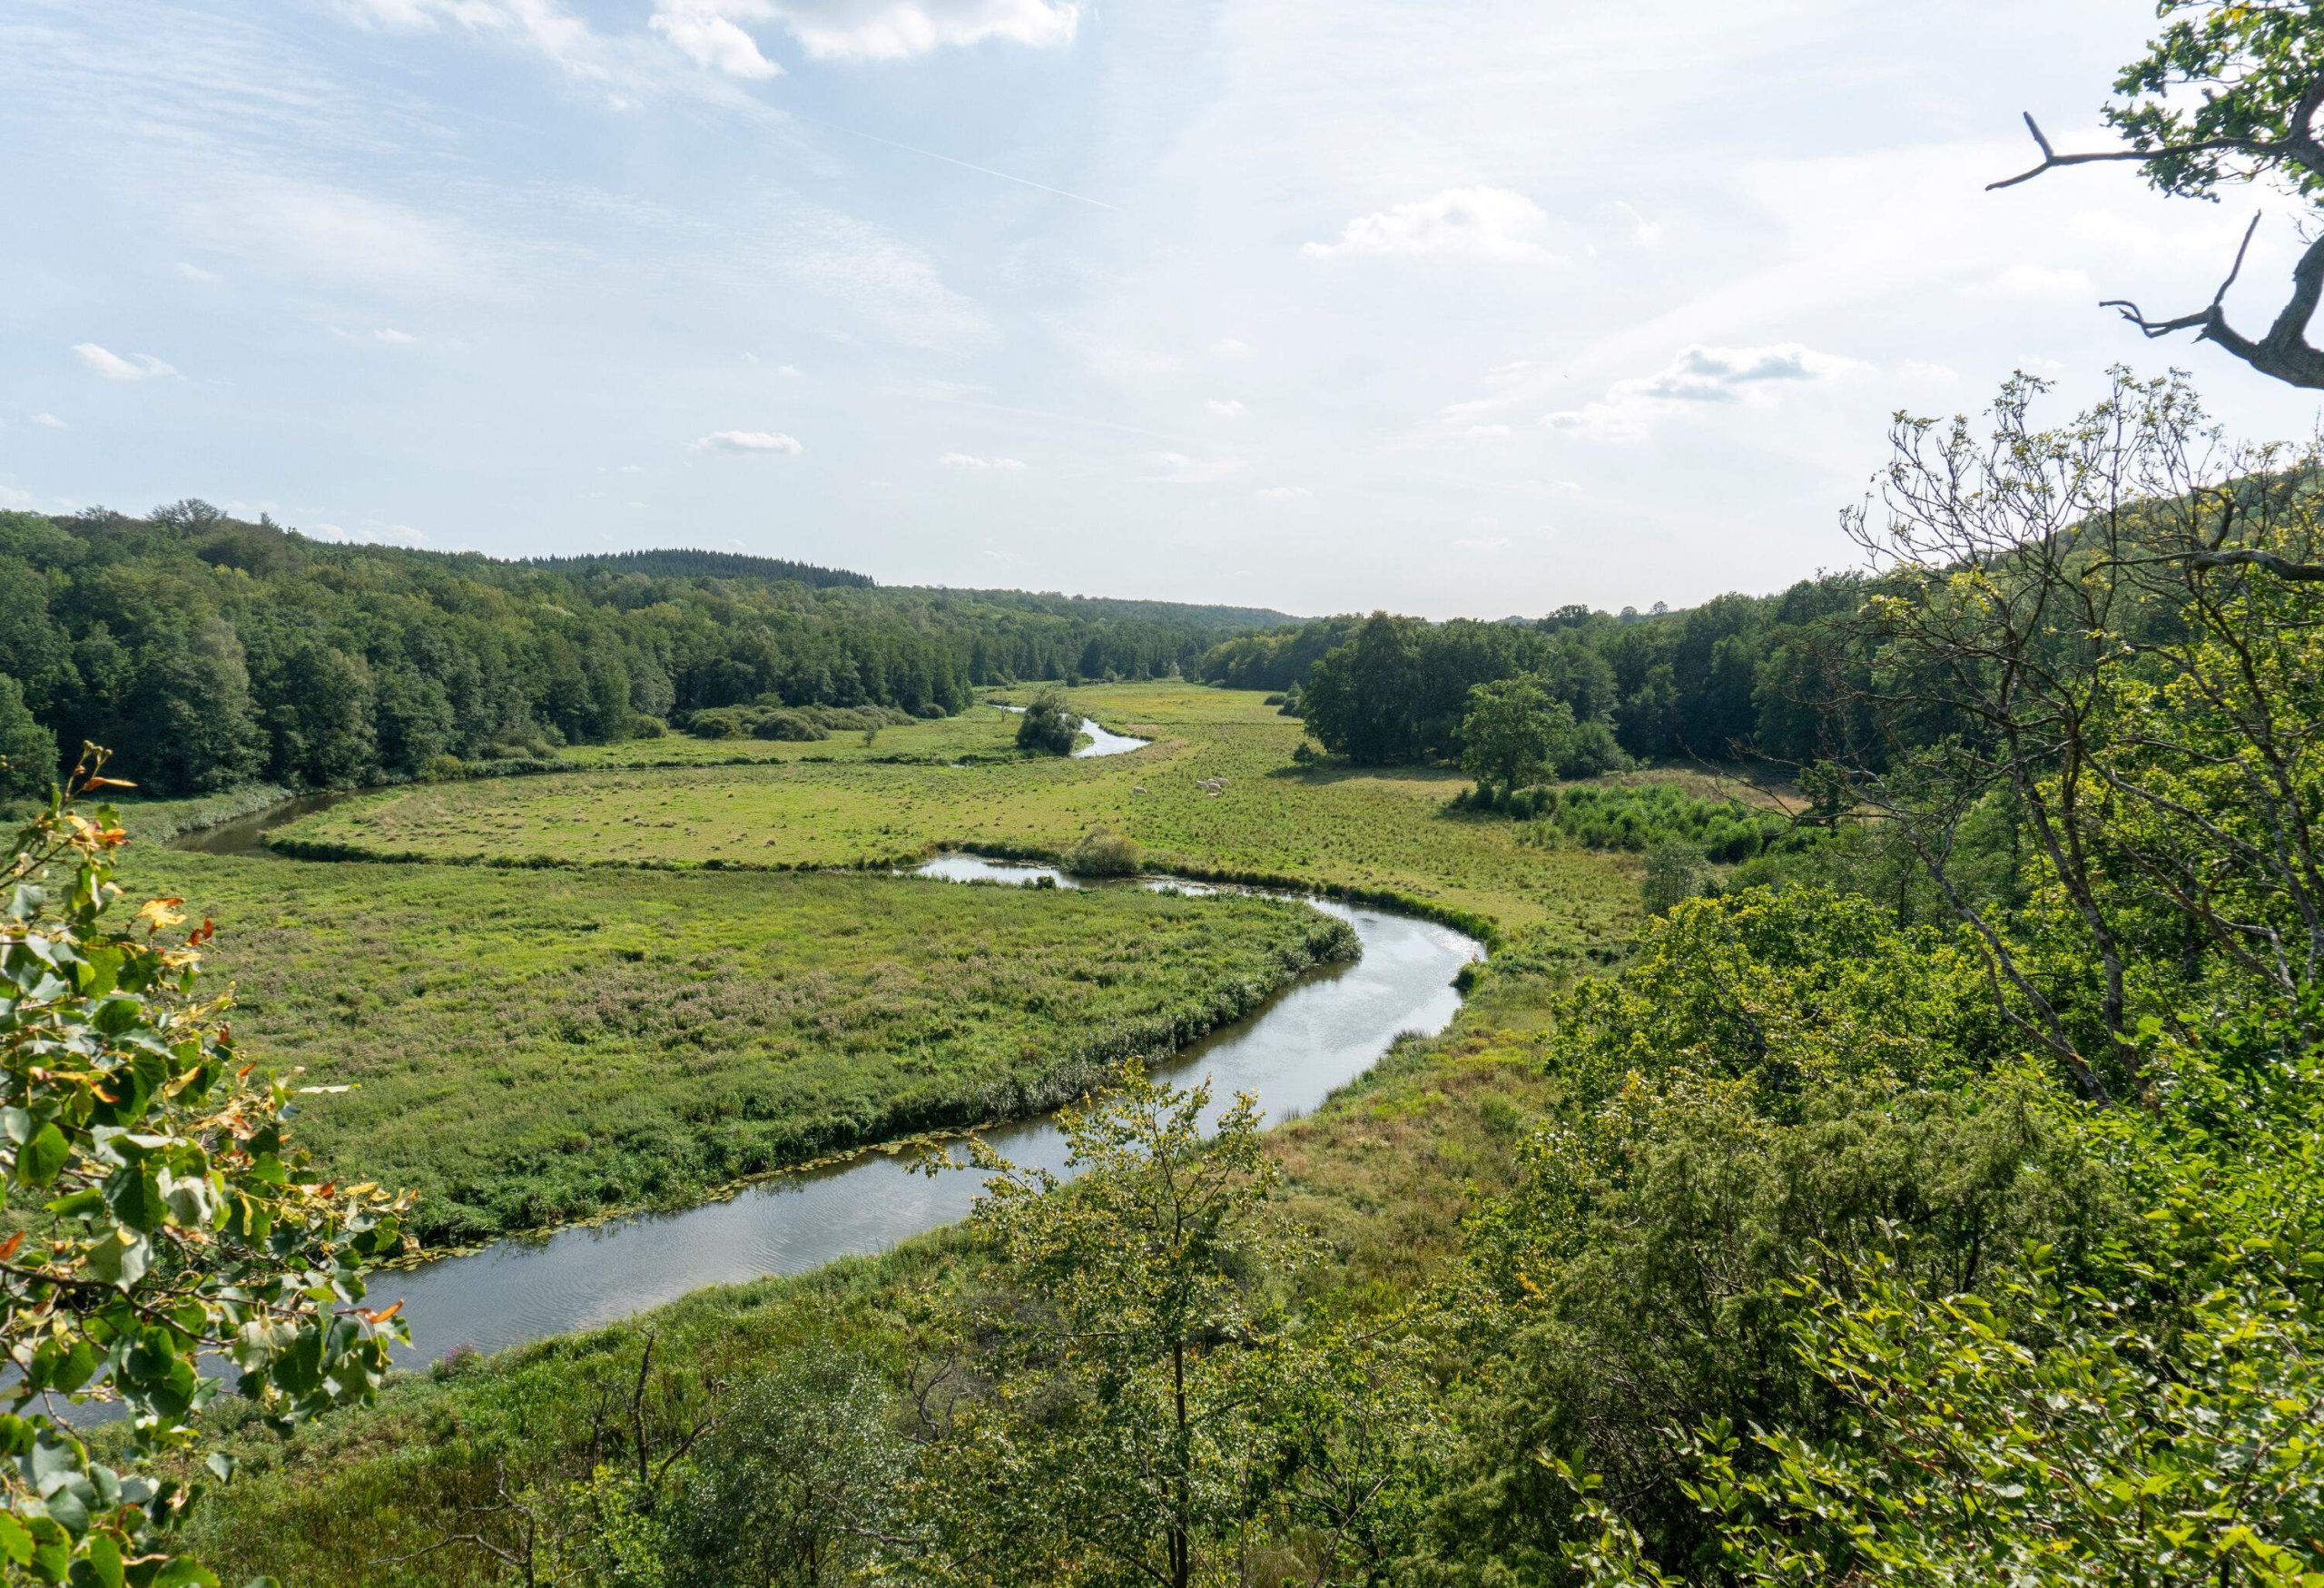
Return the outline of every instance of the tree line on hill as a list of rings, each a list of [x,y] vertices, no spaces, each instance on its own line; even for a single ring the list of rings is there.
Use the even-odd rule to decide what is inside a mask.
[[[1225,686],[1296,693],[1296,706],[1323,748],[1363,764],[1462,760],[1467,745],[1462,730],[1474,687],[1528,678],[1581,725],[1602,725],[1625,754],[1639,760],[1767,758],[1801,764],[1832,754],[1837,739],[1862,727],[1838,710],[1829,672],[1841,629],[1862,607],[1869,588],[1865,576],[1849,572],[1801,581],[1776,596],[1723,595],[1691,609],[1618,616],[1571,606],[1538,620],[1431,622],[1377,611],[1367,617],[1340,616],[1221,641],[1196,662],[1193,676]]]
[[[0,790],[37,794],[85,741],[123,746],[118,770],[154,794],[198,793],[258,778],[302,788],[417,776],[453,761],[543,755],[558,744],[615,742],[725,706],[885,708],[923,717],[958,712],[977,686],[1025,680],[1173,676],[1226,633],[1269,619],[1264,612],[999,592],[880,588],[860,575],[724,553],[670,551],[511,563],[481,557],[314,541],[264,520],[248,524],[190,499],[136,518],[99,509],[65,517],[0,512]]]

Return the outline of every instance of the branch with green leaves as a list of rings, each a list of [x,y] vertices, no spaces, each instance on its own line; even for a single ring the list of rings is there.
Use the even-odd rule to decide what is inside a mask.
[[[365,1269],[400,1248],[403,1200],[371,1185],[337,1186],[287,1139],[298,1090],[290,1080],[262,1077],[235,1051],[226,1014],[231,996],[205,994],[199,966],[213,924],[185,927],[175,899],[153,899],[126,912],[113,873],[125,836],[112,808],[86,801],[120,784],[101,775],[103,753],[94,751],[15,837],[0,886],[0,1333],[13,1375],[0,1424],[0,1562],[36,1581],[160,1588],[215,1582],[207,1569],[171,1553],[166,1537],[195,1494],[158,1468],[202,1445],[198,1415],[223,1386],[203,1357],[231,1364],[234,1386],[278,1430],[375,1394],[406,1331],[394,1307],[366,1307]],[[125,1414],[130,1457],[122,1469],[98,1462],[74,1429],[75,1406],[113,1403]],[[214,1450],[206,1464],[222,1478],[231,1465]]]

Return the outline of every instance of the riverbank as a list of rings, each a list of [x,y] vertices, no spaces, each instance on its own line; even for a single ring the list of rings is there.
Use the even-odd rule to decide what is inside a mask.
[[[475,1551],[442,1550],[415,1562],[389,1559],[439,1542],[448,1519],[585,1464],[606,1405],[625,1405],[647,1339],[655,1352],[647,1412],[667,1427],[706,1408],[715,1396],[799,1351],[836,1352],[873,1363],[899,1383],[931,1368],[915,1323],[943,1299],[977,1287],[986,1260],[956,1225],[910,1240],[877,1258],[845,1258],[798,1276],[705,1288],[633,1319],[487,1356],[460,1356],[428,1374],[398,1377],[375,1406],[323,1421],[282,1442],[253,1427],[236,1440],[240,1475],[197,1514],[192,1538],[230,1580],[265,1570],[308,1588],[468,1588],[497,1580]],[[1544,983],[1488,971],[1450,1029],[1432,1040],[1404,1040],[1312,1114],[1269,1131],[1266,1148],[1287,1173],[1284,1211],[1316,1231],[1324,1248],[1295,1301],[1304,1306],[1362,1312],[1420,1292],[1437,1272],[1472,1198],[1508,1188],[1518,1140],[1547,1081],[1522,1028],[1531,1023]]]
[[[1348,929],[1299,905],[1251,899],[1168,897],[1128,890],[1058,897],[862,874],[773,876],[605,869],[544,873],[223,857],[137,846],[124,873],[132,888],[179,897],[192,917],[219,922],[209,966],[236,987],[235,1027],[245,1053],[267,1064],[301,1064],[306,1083],[352,1088],[304,1100],[299,1135],[344,1176],[413,1188],[421,1197],[412,1227],[429,1247],[450,1248],[631,1209],[693,1203],[719,1187],[869,1143],[1039,1111],[1100,1080],[1129,1054],[1166,1054],[1248,1013],[1310,969],[1354,952]]]

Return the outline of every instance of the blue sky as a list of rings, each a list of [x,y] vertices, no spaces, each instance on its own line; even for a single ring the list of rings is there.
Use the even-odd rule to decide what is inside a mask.
[[[1983,192],[2027,161],[2017,113],[2033,108],[2060,143],[2093,138],[2103,85],[2149,25],[2140,4],[1751,0],[1750,5],[1374,0],[262,0],[212,5],[0,4],[0,122],[11,246],[0,255],[0,506],[129,508],[193,493],[320,535],[517,555],[677,544],[730,547],[857,567],[884,580],[1482,616],[1767,589],[1846,557],[1835,511],[1862,490],[1892,410],[1974,408],[2013,366],[2051,372],[2082,396],[2110,360],[2189,366],[2239,433],[2305,436],[2316,406],[2204,349],[2145,343],[2093,303],[2122,294],[2173,312],[2207,301],[2254,202],[2166,202],[2111,167]],[[2233,301],[2262,321],[2296,242],[2275,213]]]

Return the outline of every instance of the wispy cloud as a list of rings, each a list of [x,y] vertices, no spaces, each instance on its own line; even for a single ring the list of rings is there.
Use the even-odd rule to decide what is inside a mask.
[[[172,265],[173,272],[182,279],[202,284],[215,284],[224,280],[221,274],[187,261],[181,261]]]
[[[475,35],[508,40],[534,49],[576,76],[596,79],[609,76],[607,43],[581,17],[556,0],[339,0],[338,10],[359,25],[399,31],[432,31],[448,22]]]
[[[727,454],[773,454],[797,456],[803,452],[803,444],[790,435],[768,431],[721,430],[705,435],[690,443],[689,449],[696,452]]]
[[[140,354],[125,357],[119,355],[94,342],[74,343],[72,350],[88,369],[104,379],[121,381],[135,381],[174,375],[176,371],[172,366],[151,355]]]
[[[901,345],[935,350],[958,349],[984,342],[993,335],[992,321],[979,304],[947,285],[929,254],[878,226],[827,208],[803,202],[788,206],[768,234],[759,260],[802,291],[812,292],[858,317],[867,331]]]
[[[61,429],[68,428],[66,422],[54,413],[43,411],[30,416],[29,422],[36,427],[54,429]]]
[[[238,249],[261,267],[310,275],[372,291],[402,295],[475,292],[491,285],[501,262],[502,245],[457,222],[340,187],[257,172],[242,172],[185,202],[183,223],[217,237],[219,247]]]
[[[1548,245],[1549,218],[1531,199],[1510,190],[1482,185],[1445,190],[1432,197],[1353,219],[1334,242],[1306,243],[1302,251],[1310,258],[1325,259],[1356,256],[1425,258],[1480,261],[1555,261]]]
[[[713,0],[700,5],[690,0],[661,0],[648,24],[697,67],[743,80],[764,80],[783,74],[782,66],[764,56],[754,38],[735,21],[734,14],[763,17],[768,13],[765,5],[721,5]]]
[[[1311,498],[1313,495],[1312,491],[1305,487],[1292,485],[1277,485],[1259,488],[1253,493],[1256,499],[1279,502]]]
[[[408,525],[367,518],[357,527],[350,528],[332,523],[317,523],[302,527],[300,532],[311,538],[343,543],[393,545],[417,548],[429,545],[429,538],[424,531]]]
[[[1232,419],[1246,417],[1250,409],[1239,399],[1215,399],[1206,400],[1206,407],[1208,412],[1216,417]]]
[[[958,451],[943,453],[938,460],[943,467],[970,471],[1022,471],[1027,466],[1021,460],[1008,457],[987,457]]]
[[[1079,10],[1078,0],[656,0],[649,25],[700,67],[745,80],[762,80],[781,74],[783,68],[766,56],[752,26],[773,25],[789,35],[811,59],[896,61],[922,56],[941,49],[998,41],[1040,48],[1063,46],[1076,36]]]
[[[1601,399],[1544,416],[1548,426],[1594,440],[1625,442],[1642,439],[1658,417],[1699,404],[1728,403],[1751,398],[1767,400],[1771,390],[1784,385],[1823,380],[1859,366],[1856,360],[1819,352],[1797,342],[1754,347],[1689,346],[1669,365],[1649,376],[1617,381]]]
[[[1192,485],[1215,483],[1242,470],[1247,466],[1244,460],[1236,459],[1202,459],[1174,451],[1151,455],[1150,459],[1159,471],[1144,477],[1149,483]]]
[[[1625,200],[1610,201],[1602,208],[1607,216],[1628,231],[1632,241],[1641,246],[1651,247],[1659,243],[1664,229],[1659,222],[1649,219],[1636,207]]]
[[[2071,267],[2051,267],[2031,262],[2014,263],[1991,278],[1961,289],[1965,296],[2023,298],[2089,298],[2093,292],[2092,281],[2086,271]]]

